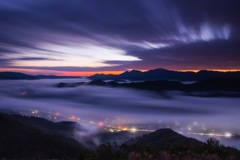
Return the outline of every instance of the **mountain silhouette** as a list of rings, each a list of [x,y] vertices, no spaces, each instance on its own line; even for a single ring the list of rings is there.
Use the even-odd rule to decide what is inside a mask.
[[[169,80],[188,81],[196,81],[213,78],[240,78],[240,72],[222,72],[214,71],[202,70],[198,72],[185,72],[173,71],[160,68],[159,69],[155,69],[144,72],[139,71],[137,70],[127,71],[119,75],[111,75],[97,74],[89,77],[90,79],[97,80],[95,79],[102,80]]]
[[[107,82],[103,80],[93,80],[89,82],[64,83],[59,83],[55,86],[59,88],[72,87],[76,87],[82,85],[106,86],[109,87],[117,87],[132,88],[145,90],[158,91],[167,91],[172,90],[188,92],[205,91],[227,91],[240,92],[240,88],[239,81],[240,83],[240,78],[214,78],[212,79],[208,79],[188,84],[185,84],[179,81],[161,80],[148,80],[140,82],[136,82],[120,83],[116,81],[109,81]]]
[[[64,76],[48,75],[30,75],[22,73],[16,72],[0,72],[0,79],[7,80],[28,80],[43,79],[56,79],[71,78],[80,78],[82,77],[76,76]]]
[[[165,144],[168,143],[172,144],[175,143],[195,144],[201,144],[203,143],[195,139],[186,137],[176,132],[171,129],[165,128],[162,129],[160,129],[148,134],[146,134],[144,135],[131,140],[132,141],[128,141],[127,144],[147,145],[152,145],[152,146]]]
[[[35,76],[29,75],[23,73],[13,72],[0,72],[0,79],[4,79],[19,80],[23,79],[28,80],[32,80],[37,79]]]

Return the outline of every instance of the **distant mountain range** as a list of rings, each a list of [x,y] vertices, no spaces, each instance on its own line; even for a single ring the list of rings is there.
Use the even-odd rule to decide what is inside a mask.
[[[136,70],[127,71],[122,73],[123,74],[116,75],[110,74],[104,75],[106,74],[96,74],[92,76],[89,76],[90,79],[95,80],[120,80],[118,81],[125,80],[134,80],[136,81],[141,80],[139,81],[148,80],[166,80],[187,81],[196,81],[214,78],[240,78],[240,71],[232,72],[224,72],[214,71],[202,70],[198,72],[183,72],[168,70],[160,68],[159,69],[155,69],[144,72]],[[30,75],[22,73],[16,72],[0,72],[0,79],[17,80],[25,80],[46,79],[54,79],[75,78],[81,78],[81,76],[67,76],[45,75]]]
[[[187,94],[196,96],[217,97],[225,96],[230,97],[240,97],[240,78],[212,78],[214,79],[210,79],[202,80],[197,82],[186,84],[183,83],[179,81],[161,80],[150,80],[139,82],[134,82],[122,83],[115,81],[91,80],[93,81],[87,82],[63,83],[58,83],[55,87],[61,88],[72,87],[76,87],[82,85],[102,86],[109,87],[133,88],[136,89],[153,91],[157,92],[168,91],[181,91],[186,93]],[[194,94],[199,93],[196,95]]]
[[[79,76],[64,76],[48,75],[30,75],[22,73],[16,72],[0,72],[0,79],[13,80],[29,80],[44,79],[56,79],[71,78],[82,78]]]
[[[214,71],[202,70],[196,73],[194,72],[181,72],[168,70],[160,68],[159,69],[155,69],[144,72],[139,71],[137,70],[127,71],[119,75],[115,75],[109,74],[110,75],[100,74],[96,74],[92,76],[89,77],[90,79],[95,80],[168,80],[187,81],[197,81],[206,79],[217,78],[240,78],[240,72],[222,72]]]

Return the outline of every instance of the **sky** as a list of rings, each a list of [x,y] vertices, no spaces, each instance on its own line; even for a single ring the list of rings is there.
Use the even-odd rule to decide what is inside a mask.
[[[0,71],[18,71],[26,73],[37,74],[76,75],[88,75],[96,73],[110,73],[117,74],[129,69],[147,70],[157,68],[163,68],[171,70],[199,70],[203,69],[216,70],[240,70],[240,9],[239,11],[240,1],[234,0],[150,0],[66,0],[0,0]]]

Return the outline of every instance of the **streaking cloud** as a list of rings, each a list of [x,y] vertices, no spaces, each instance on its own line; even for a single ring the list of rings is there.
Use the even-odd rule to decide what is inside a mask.
[[[215,26],[208,23],[204,23],[199,26],[200,27],[196,29],[189,27],[187,27],[181,23],[179,23],[178,26],[179,33],[180,35],[176,37],[175,36],[176,40],[178,40],[182,41],[186,43],[191,43],[200,41],[204,41],[223,40],[227,40],[229,39],[231,30],[229,25]]]
[[[57,71],[121,71],[131,68],[143,70],[155,68],[164,68],[174,70],[187,70],[210,69],[239,70],[240,53],[239,6],[239,2],[235,0],[206,0],[198,1],[186,0],[183,2],[176,0],[151,0],[151,2],[147,2],[143,0],[126,0],[116,1],[108,0],[104,1],[98,0],[80,0],[61,0],[55,1],[45,0],[34,2],[30,0],[19,1],[15,0],[9,1],[0,1],[0,64],[1,68],[30,69],[48,70],[52,72]]]
[[[29,66],[38,67],[45,66],[49,67],[58,66],[65,66],[86,67],[96,67],[117,66],[121,64],[107,64],[106,61],[139,61],[140,59],[136,57],[128,55],[125,54],[127,53],[123,50],[109,47],[105,46],[100,46],[89,44],[82,45],[76,46],[65,46],[54,44],[47,44],[43,46],[42,47],[46,50],[45,53],[46,54],[42,54],[42,58],[49,58],[50,60],[44,60],[46,61],[39,60],[31,61],[19,60],[15,60],[14,63],[15,66]],[[34,57],[39,55],[41,53],[36,53],[36,51],[34,50],[30,50],[27,54]],[[51,60],[52,59],[57,59],[55,60]],[[59,54],[54,54],[57,53]]]

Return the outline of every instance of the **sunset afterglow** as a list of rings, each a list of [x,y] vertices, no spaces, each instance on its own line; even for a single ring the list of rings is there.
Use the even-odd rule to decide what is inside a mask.
[[[36,3],[27,1],[13,3],[6,1],[0,2],[1,22],[0,29],[0,65],[1,71],[16,71],[33,74],[79,75],[85,76],[97,73],[117,74],[126,71],[130,68],[138,70],[146,70],[158,68],[164,68],[169,70],[182,71],[212,70],[225,71],[231,71],[240,70],[239,62],[240,60],[239,54],[238,23],[233,17],[235,16],[234,7],[226,11],[227,15],[216,8],[210,10],[202,8],[198,10],[198,5],[192,2],[184,3],[161,1],[147,2],[143,1],[125,2],[104,2],[100,5],[96,2],[83,1],[83,2],[74,1],[70,3],[66,1],[56,2],[47,1]],[[189,8],[187,4],[193,4]],[[211,1],[210,5],[216,4]],[[122,6],[129,6],[126,8]],[[126,3],[132,3],[128,5]]]

